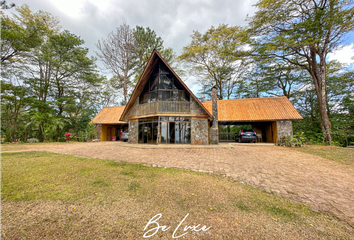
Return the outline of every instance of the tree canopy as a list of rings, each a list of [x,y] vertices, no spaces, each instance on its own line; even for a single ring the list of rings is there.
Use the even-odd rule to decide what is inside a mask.
[[[247,33],[250,40],[249,42],[253,49],[255,58],[286,61],[289,64],[300,67],[308,72],[312,79],[317,98],[321,122],[321,127],[328,142],[331,143],[332,139],[331,134],[331,125],[327,110],[327,87],[326,83],[328,63],[328,54],[332,52],[343,43],[343,39],[345,35],[354,29],[354,10],[352,1],[344,0],[298,0],[294,1],[278,0],[261,0],[255,6],[259,9],[249,21],[249,26]]]

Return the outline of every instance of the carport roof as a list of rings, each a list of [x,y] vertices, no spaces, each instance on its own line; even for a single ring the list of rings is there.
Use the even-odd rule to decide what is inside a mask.
[[[264,98],[257,98],[239,99],[219,100],[217,101],[218,107],[218,121],[225,122],[242,122],[265,121],[283,120],[296,119],[302,119],[302,117],[294,107],[287,97],[268,97]],[[207,101],[202,104],[208,109],[209,112],[212,112],[212,101]]]
[[[92,119],[91,123],[98,124],[126,124],[128,123],[119,120],[123,111],[125,107],[126,106],[116,106],[114,107],[105,107]]]

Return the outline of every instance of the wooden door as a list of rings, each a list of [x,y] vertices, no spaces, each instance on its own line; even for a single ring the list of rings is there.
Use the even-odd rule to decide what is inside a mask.
[[[107,127],[107,139],[105,140],[109,141],[112,141],[112,127]]]

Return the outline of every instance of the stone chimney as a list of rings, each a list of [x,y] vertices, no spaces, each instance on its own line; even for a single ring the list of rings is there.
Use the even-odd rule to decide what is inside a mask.
[[[218,117],[217,98],[217,87],[215,86],[211,88],[212,92],[212,112],[213,118],[212,125],[209,130],[209,144],[217,144],[219,143],[218,130]]]

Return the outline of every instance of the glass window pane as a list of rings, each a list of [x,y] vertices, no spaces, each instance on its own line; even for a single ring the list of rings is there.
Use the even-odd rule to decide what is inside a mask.
[[[152,123],[149,123],[147,124],[148,130],[147,134],[148,138],[148,143],[152,144],[153,142],[153,134]]]
[[[150,93],[146,93],[145,95],[144,93],[143,99],[143,103],[149,103],[150,101]]]
[[[183,124],[181,123],[176,123],[175,132],[175,139],[176,143],[183,143],[183,137],[182,139],[183,131]]]
[[[160,123],[161,127],[160,131],[161,133],[161,143],[167,143],[167,122],[162,122]]]
[[[150,101],[152,102],[156,102],[157,100],[157,91],[152,91],[151,93],[150,91],[151,97]]]
[[[167,117],[160,117],[160,121],[167,121]]]
[[[172,89],[172,82],[170,78],[166,75],[164,74],[160,74],[160,80],[159,89]]]
[[[172,101],[181,101],[180,98],[179,94],[181,93],[178,91],[173,91],[172,94]]]
[[[156,143],[155,144],[157,143],[158,129],[158,122],[153,122],[152,125],[152,129],[153,133],[152,138],[152,143]]]
[[[159,101],[171,101],[171,92],[169,91],[159,91]]]
[[[158,90],[157,89],[158,84],[159,76],[157,73],[155,76],[151,76],[150,79],[150,91]]]
[[[179,121],[180,118],[178,117],[169,117],[169,121]]]
[[[176,85],[177,81],[175,77],[173,75],[171,79],[172,79],[173,86],[172,84],[172,89],[175,90],[180,90]]]
[[[139,124],[138,135],[138,143],[143,143],[143,124]]]
[[[171,73],[169,69],[168,68],[164,63],[160,62],[160,73],[163,74],[170,74]]]
[[[190,97],[189,93],[185,92],[184,91],[185,95],[184,101],[189,102],[190,101]]]
[[[181,91],[181,101],[184,101],[189,102],[190,100],[189,93],[188,93],[185,91]]]
[[[191,135],[190,127],[190,123],[183,123],[183,131],[182,129],[183,135],[183,143],[188,144],[190,144],[190,136],[191,138],[190,133]]]

